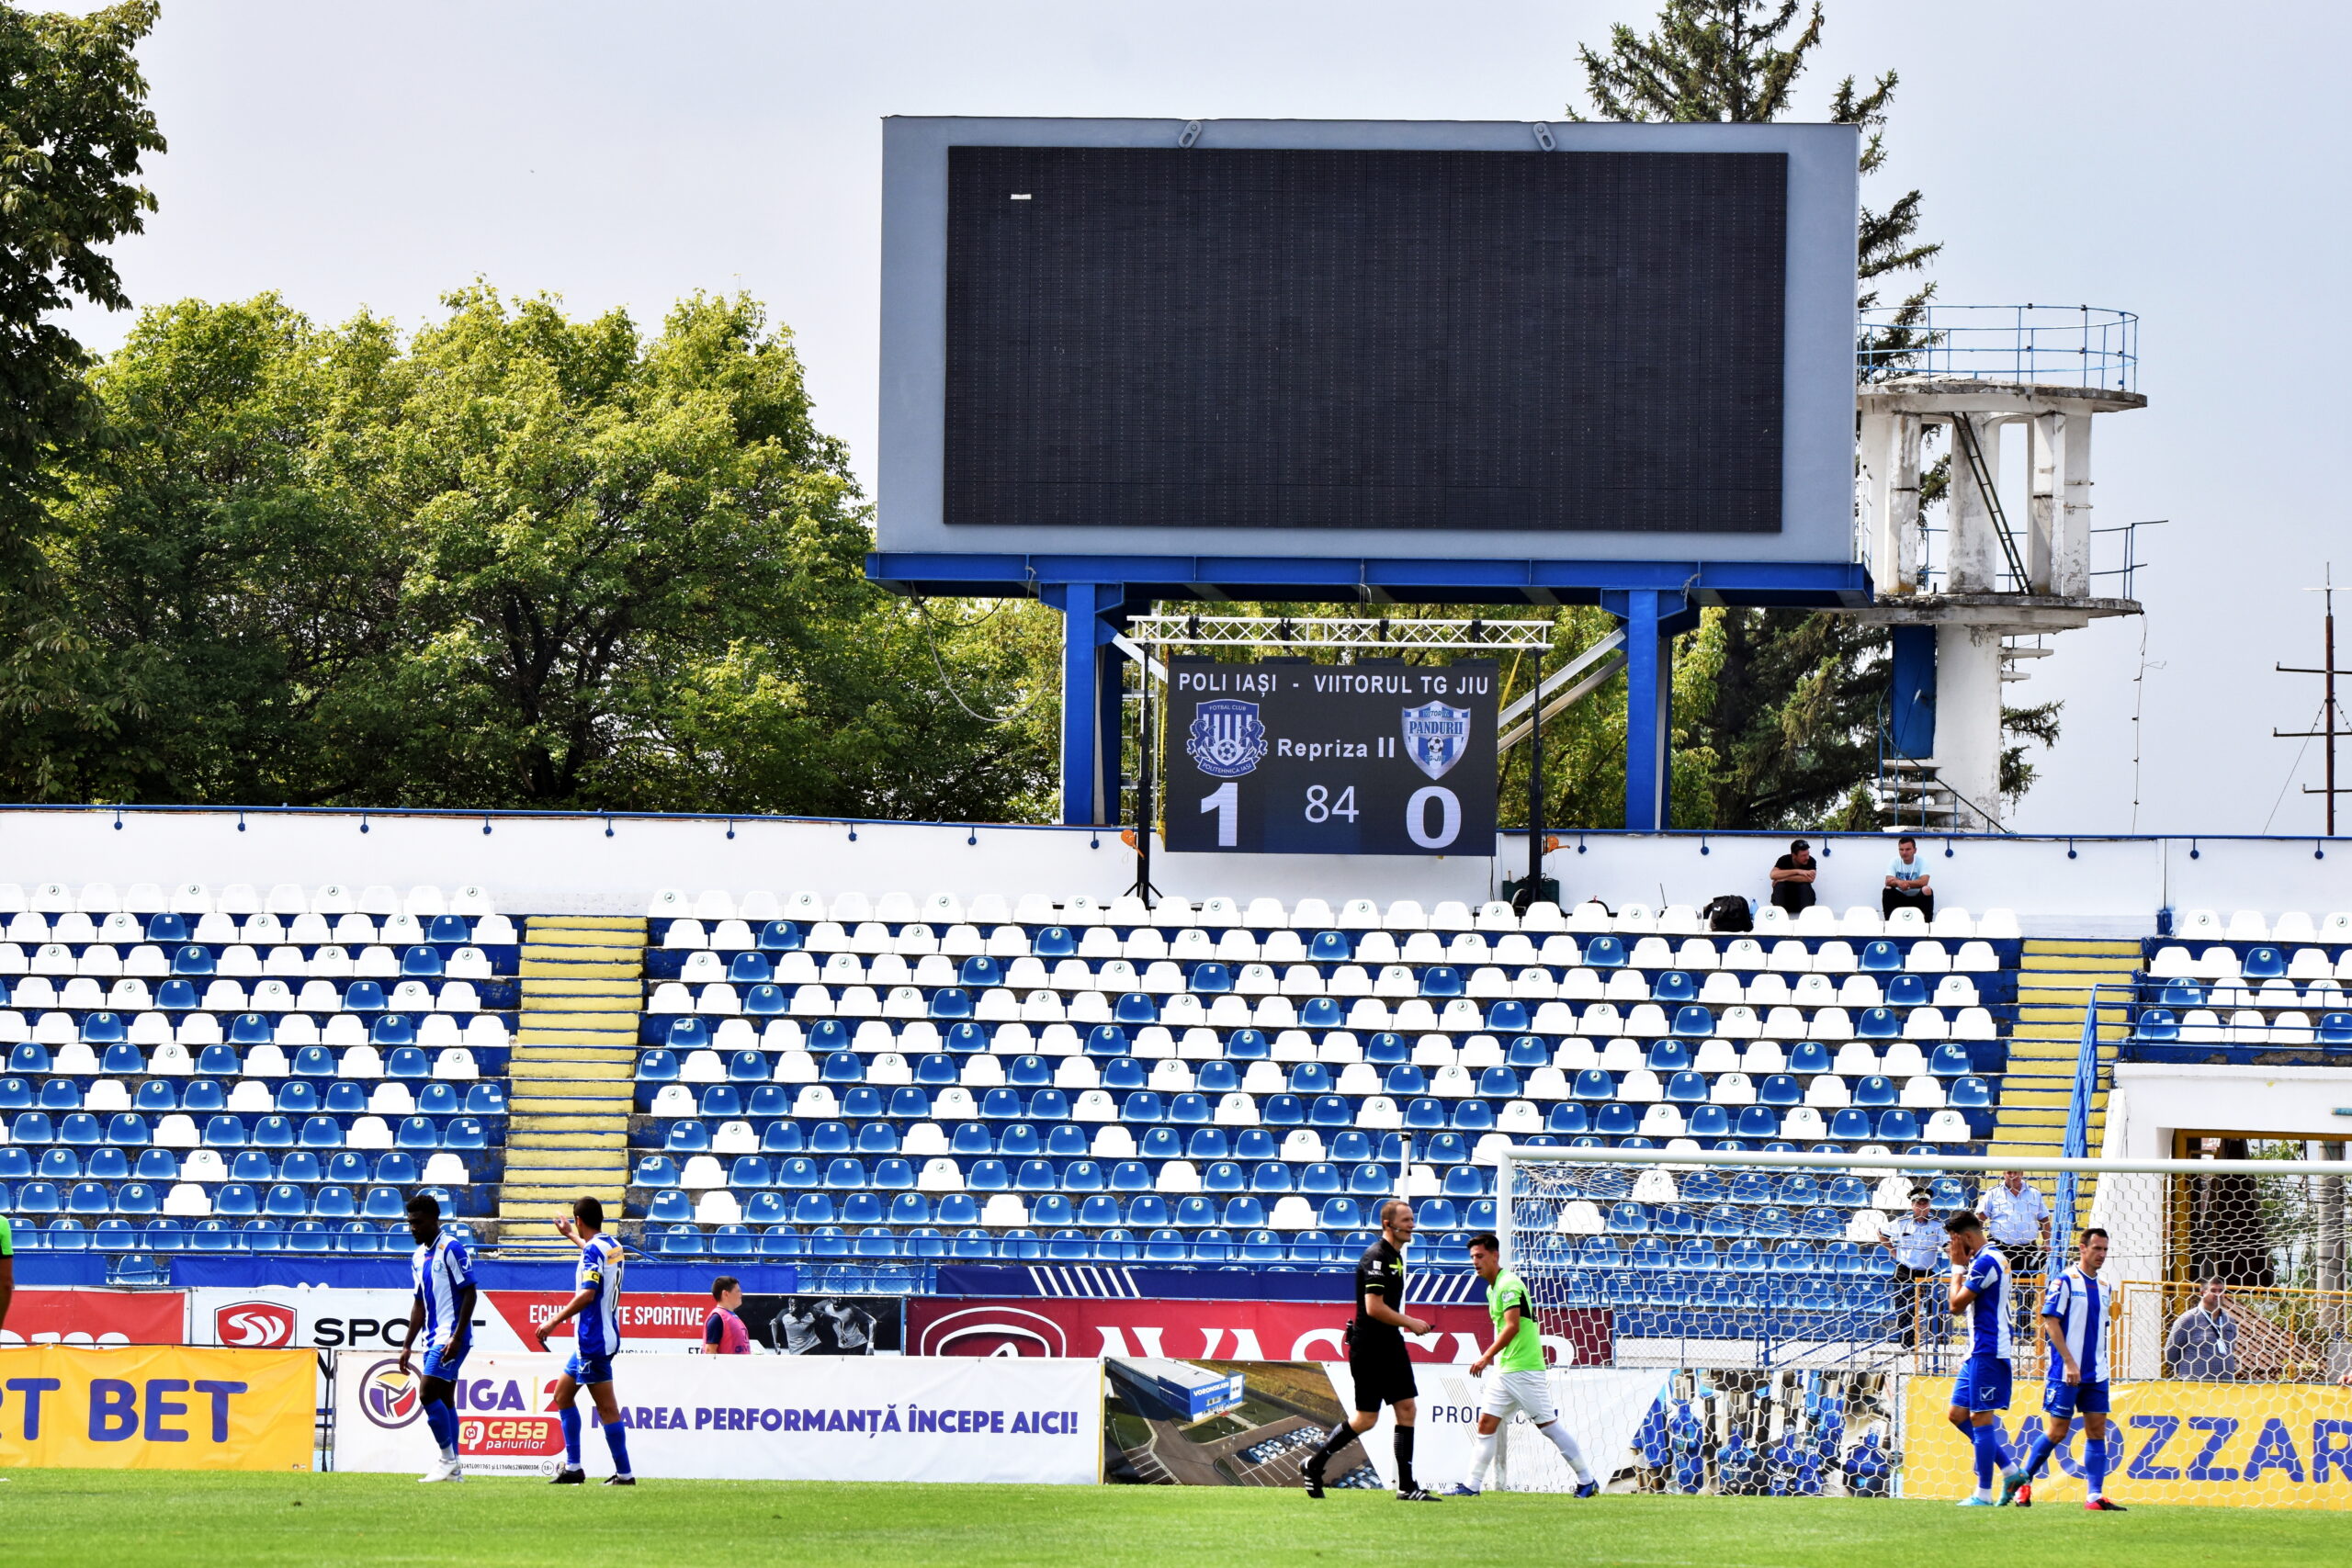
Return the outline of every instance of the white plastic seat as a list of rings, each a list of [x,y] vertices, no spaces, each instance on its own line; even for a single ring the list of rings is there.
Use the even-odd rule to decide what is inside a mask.
[[[1936,1111],[1930,1116],[1922,1131],[1923,1141],[1939,1144],[1964,1143],[1970,1140],[1971,1133],[1966,1117],[1958,1110],[1948,1108]]]
[[[1850,1104],[1850,1091],[1843,1077],[1835,1073],[1817,1074],[1808,1082],[1804,1097],[1804,1104],[1819,1109],[1841,1109]]]
[[[1913,942],[1905,956],[1905,968],[1913,974],[1942,974],[1950,971],[1951,962],[1949,953],[1940,941],[1931,938]]]
[[[1745,1071],[1730,1071],[1716,1075],[1709,1084],[1709,1096],[1712,1102],[1725,1106],[1744,1106],[1756,1103],[1756,1092],[1752,1077]]]
[[[1966,908],[1957,906],[1939,907],[1929,929],[1939,938],[1955,940],[1972,938],[1976,934],[1975,922]]]
[[[1906,1109],[1933,1111],[1941,1109],[1946,1105],[1947,1095],[1942,1082],[1931,1075],[1921,1074],[1904,1080],[1900,1100],[1901,1105]]]

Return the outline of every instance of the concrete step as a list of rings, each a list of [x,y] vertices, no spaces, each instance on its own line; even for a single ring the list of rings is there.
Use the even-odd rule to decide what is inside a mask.
[[[526,919],[531,930],[575,930],[646,931],[649,920],[643,917],[554,914],[531,916]]]

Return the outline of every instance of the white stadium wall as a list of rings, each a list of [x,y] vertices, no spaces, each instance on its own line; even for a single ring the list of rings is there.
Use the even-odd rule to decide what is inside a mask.
[[[484,886],[504,911],[641,914],[657,888],[932,892],[1115,896],[1131,883],[1135,860],[1113,829],[869,822],[762,818],[19,808],[0,811],[0,880],[19,883],[206,883]],[[1931,836],[1920,848],[1944,905],[2014,909],[2028,934],[2129,936],[2151,932],[2159,908],[2324,911],[2352,907],[2352,848],[2315,857],[2324,842],[2309,839],[2074,838]],[[1184,896],[1483,900],[1525,868],[1524,835],[1503,835],[1496,857],[1401,858],[1156,854],[1153,879],[1163,893]],[[1779,834],[1564,832],[1545,864],[1566,900],[1698,905],[1721,893],[1764,897],[1767,867],[1786,843]],[[1823,864],[1818,894],[1830,906],[1874,905],[1892,840],[1883,835],[1810,834]]]

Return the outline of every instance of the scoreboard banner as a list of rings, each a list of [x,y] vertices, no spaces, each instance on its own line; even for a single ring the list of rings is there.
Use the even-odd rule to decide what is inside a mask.
[[[1338,666],[1290,660],[1243,663],[1180,657],[1170,664],[1164,837],[1170,852],[1487,856],[1494,853],[1499,670],[1491,659],[1430,666],[1379,660]]]
[[[0,1350],[0,1468],[175,1469],[295,1471],[312,1467],[316,1361],[309,1351],[132,1347],[97,1349],[54,1345]]]
[[[2108,1483],[2118,1501],[2227,1506],[2352,1509],[2352,1389],[2318,1384],[2157,1380],[2110,1384]],[[1902,1485],[1910,1497],[1959,1497],[1973,1487],[1972,1450],[1944,1424],[1954,1380],[1922,1376],[1907,1381]],[[2079,1503],[2086,1495],[2081,1418],[2035,1488],[2036,1499]],[[2040,1383],[2020,1377],[2010,1411],[1995,1419],[2013,1450],[2041,1425]]]
[[[1102,1373],[1098,1360],[991,1360],[630,1355],[616,1359],[613,1375],[635,1474],[653,1478],[1090,1483],[1099,1480]],[[565,1359],[536,1354],[472,1357],[456,1381],[460,1454],[469,1472],[487,1475],[551,1475],[560,1461],[563,1438],[551,1396]],[[414,1374],[401,1374],[392,1358],[348,1350],[336,1356],[334,1465],[339,1471],[421,1471],[434,1456]],[[584,1415],[583,1456],[592,1473],[608,1469],[608,1453],[592,1417]]]

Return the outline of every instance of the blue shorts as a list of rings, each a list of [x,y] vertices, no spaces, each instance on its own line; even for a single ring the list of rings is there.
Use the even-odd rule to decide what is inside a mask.
[[[564,1375],[584,1388],[613,1381],[611,1355],[585,1355],[574,1353],[564,1367]]]
[[[2060,1378],[2053,1378],[2046,1385],[2043,1404],[2045,1415],[2052,1418],[2070,1420],[2077,1415],[2108,1414],[2110,1408],[2109,1382],[2105,1380],[2068,1384]]]
[[[1974,1414],[2007,1410],[2012,1399],[2012,1365],[2007,1359],[1993,1356],[1972,1356],[1964,1362],[1955,1382],[1951,1404]]]
[[[469,1337],[452,1355],[446,1345],[435,1345],[428,1348],[422,1362],[422,1376],[450,1381],[457,1379],[471,1347]]]

